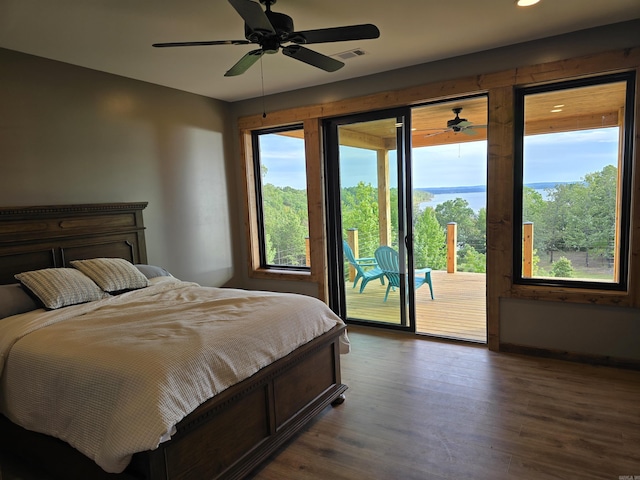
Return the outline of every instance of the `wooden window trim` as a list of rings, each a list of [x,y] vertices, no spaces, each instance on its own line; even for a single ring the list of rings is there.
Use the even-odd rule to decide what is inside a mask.
[[[618,182],[616,208],[615,248],[622,252],[616,252],[614,267],[617,271],[620,266],[625,266],[622,270],[625,277],[607,287],[607,281],[588,280],[590,281],[572,280],[565,282],[553,282],[546,278],[535,277],[525,278],[514,271],[515,280],[511,290],[513,297],[535,298],[542,293],[543,298],[563,301],[570,297],[574,303],[598,303],[618,305],[629,305],[629,290],[628,281],[630,274],[631,258],[629,254],[630,248],[631,228],[634,222],[631,214],[633,198],[631,186],[634,169],[633,151],[627,151],[624,159],[620,154],[627,149],[623,140],[629,129],[620,128],[620,144],[618,148]],[[630,82],[637,86],[638,79],[628,75],[618,76],[607,73],[584,76],[581,82],[574,84],[574,79],[544,83],[541,92],[546,93],[560,91],[566,88],[585,88],[625,81],[628,89]],[[514,244],[514,268],[522,260],[520,246]],[[517,201],[514,207],[514,218],[522,218],[522,212],[516,211],[523,206]],[[523,108],[525,96],[530,94],[527,87],[519,89]],[[631,203],[628,207],[623,207],[621,198],[628,198]],[[540,93],[539,84],[531,86],[534,88],[533,94]],[[621,245],[621,233],[625,235],[623,247]],[[522,185],[522,177],[513,183]],[[515,176],[522,176],[522,169],[518,170]],[[627,208],[626,215],[622,216],[622,208]],[[516,113],[524,116],[524,110]],[[514,236],[519,233],[516,227]],[[627,113],[622,121],[626,122]],[[616,123],[621,127],[619,118]],[[519,161],[524,164],[524,157]],[[629,158],[629,165],[625,162]],[[620,258],[619,253],[625,255]],[[630,148],[633,150],[633,141]],[[630,108],[630,113],[635,110]]]
[[[304,135],[305,146],[309,232],[311,266],[309,271],[282,269],[275,267],[265,268],[261,265],[259,248],[260,240],[255,178],[253,147],[253,129],[246,129],[240,131],[242,163],[245,181],[243,185],[247,202],[245,225],[248,237],[249,278],[311,282],[318,284],[318,297],[325,299],[327,289],[326,270],[326,240],[323,227],[325,220],[322,151],[321,124],[320,119],[307,119],[302,122]],[[295,121],[280,125],[271,125],[265,129],[301,123]]]

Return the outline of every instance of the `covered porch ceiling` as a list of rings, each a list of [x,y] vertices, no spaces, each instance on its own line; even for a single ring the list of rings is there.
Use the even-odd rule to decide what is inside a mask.
[[[526,122],[525,134],[530,135],[618,126],[625,103],[625,89],[623,84],[615,83],[583,88],[572,88],[528,96],[525,107],[526,113]],[[479,96],[412,107],[411,127],[413,148],[487,140],[487,97]],[[374,121],[345,125],[340,128],[340,145],[377,150],[395,150],[396,128],[395,119],[383,119]],[[454,108],[463,108],[459,116],[473,123],[472,134],[447,130],[447,122],[455,117]]]

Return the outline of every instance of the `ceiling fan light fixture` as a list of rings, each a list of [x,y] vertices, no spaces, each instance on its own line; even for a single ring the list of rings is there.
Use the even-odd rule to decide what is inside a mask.
[[[540,0],[516,0],[516,2],[517,6],[524,7],[531,6],[536,4],[539,3]]]
[[[452,110],[455,115],[455,118],[448,121],[447,124],[447,128],[451,128],[455,131],[459,131],[460,129],[458,126],[463,122],[467,122],[467,118],[460,118],[459,115],[462,111],[462,107],[456,107],[452,109]]]

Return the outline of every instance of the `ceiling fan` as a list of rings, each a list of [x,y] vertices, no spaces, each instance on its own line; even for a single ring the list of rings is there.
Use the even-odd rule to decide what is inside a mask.
[[[446,132],[463,133],[467,135],[476,135],[477,133],[476,128],[486,128],[486,125],[476,125],[466,119],[459,116],[463,109],[462,107],[456,107],[451,110],[456,116],[452,119],[447,121],[447,128],[427,136],[437,135]]]
[[[247,53],[225,73],[225,76],[235,76],[244,73],[259,59],[266,53],[275,54],[282,48],[282,54],[329,72],[333,72],[343,67],[345,63],[302,46],[304,44],[324,43],[378,38],[380,34],[379,29],[373,24],[364,24],[294,32],[294,26],[292,18],[284,14],[272,11],[271,7],[277,0],[258,0],[266,6],[265,10],[256,2],[249,0],[227,0],[243,19],[245,23],[245,40],[227,40],[157,43],[152,46],[161,48],[171,47],[221,45],[239,45],[256,44],[261,47]]]

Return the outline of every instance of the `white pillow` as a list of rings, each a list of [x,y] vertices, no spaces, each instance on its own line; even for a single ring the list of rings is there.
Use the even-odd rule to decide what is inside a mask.
[[[66,306],[98,300],[108,296],[88,277],[81,272],[72,268],[51,268],[15,274],[15,278],[38,297],[46,308],[55,309]]]
[[[93,259],[70,261],[71,265],[79,270],[90,278],[103,290],[107,292],[116,292],[143,288],[149,285],[147,277],[131,263],[124,259],[118,258],[97,258]]]

